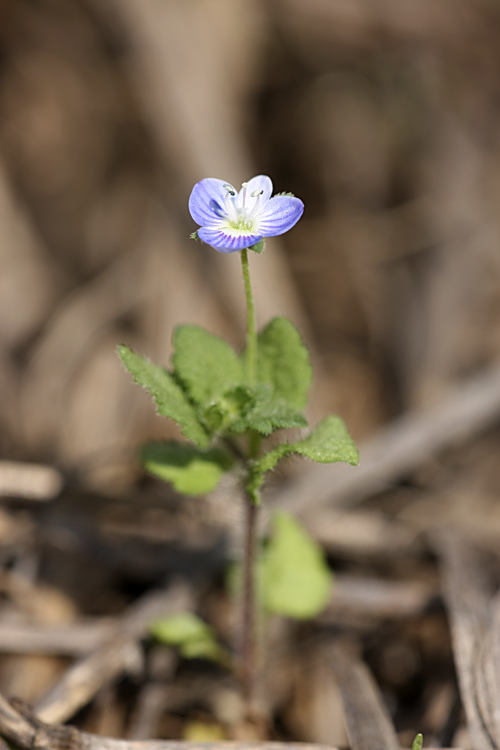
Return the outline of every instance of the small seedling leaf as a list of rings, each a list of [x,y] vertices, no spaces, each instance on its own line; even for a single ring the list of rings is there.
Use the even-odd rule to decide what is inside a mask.
[[[329,598],[333,579],[320,547],[311,538],[300,524],[291,515],[279,511],[274,517],[274,531],[271,541],[264,554],[262,573],[263,605],[268,612],[283,615],[297,619],[308,619],[316,616],[324,609]]]
[[[194,614],[187,612],[180,612],[169,616],[157,619],[151,624],[150,629],[155,638],[165,644],[175,646],[181,646],[188,642],[193,642],[203,640],[214,637],[212,628]]]
[[[150,630],[153,636],[161,642],[178,648],[182,657],[189,659],[201,658],[217,661],[227,666],[230,657],[217,641],[213,629],[197,616],[188,612],[181,612],[170,616],[156,620],[150,625]]]

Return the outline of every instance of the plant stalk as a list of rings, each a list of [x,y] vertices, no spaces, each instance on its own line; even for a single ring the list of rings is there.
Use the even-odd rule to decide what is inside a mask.
[[[240,681],[247,719],[252,719],[255,715],[255,696],[258,658],[256,632],[256,614],[255,568],[256,560],[258,507],[248,495],[245,495],[245,512],[246,510],[243,568],[242,630],[241,639],[240,664]]]
[[[245,248],[241,250],[241,258],[246,299],[247,307],[247,338],[246,361],[246,373],[248,385],[255,385],[257,378],[257,338],[255,309],[250,278],[248,254],[248,250]]]
[[[247,719],[251,719],[256,715],[255,698],[258,654],[257,643],[257,601],[255,589],[256,565],[258,507],[245,490],[245,523],[243,561],[242,600],[242,626],[239,660],[239,675]],[[255,385],[257,381],[257,336],[255,310],[250,278],[248,252],[246,248],[241,251],[241,258],[247,309],[246,377],[248,385]],[[248,461],[258,456],[260,448],[260,435],[252,430],[248,437]]]

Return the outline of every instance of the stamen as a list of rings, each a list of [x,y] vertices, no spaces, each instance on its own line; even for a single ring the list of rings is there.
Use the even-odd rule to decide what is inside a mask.
[[[261,191],[255,190],[257,191],[252,192],[251,196],[256,198],[255,202],[253,207],[247,216],[247,220],[251,220],[260,212],[261,208],[262,200],[262,196],[265,190],[259,190]]]
[[[245,211],[246,198],[247,190],[247,184],[245,181],[242,185],[241,198],[241,203],[240,210],[243,214]]]
[[[225,184],[223,187],[226,189],[231,197],[235,197],[236,195],[236,193],[232,186],[228,184]]]
[[[236,193],[232,190],[228,190],[224,203],[227,216],[231,221],[236,221],[238,217],[238,210],[236,204]]]

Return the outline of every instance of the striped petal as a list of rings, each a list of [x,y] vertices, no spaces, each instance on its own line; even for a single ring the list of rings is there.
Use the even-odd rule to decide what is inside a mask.
[[[222,180],[214,178],[205,178],[196,184],[191,193],[189,200],[189,210],[191,215],[195,222],[204,227],[215,227],[219,225],[222,218],[226,217],[225,202],[227,191],[224,186],[228,184]]]
[[[285,233],[295,225],[301,217],[304,210],[304,205],[302,201],[296,197],[286,196],[275,196],[268,201],[263,208],[259,218],[258,227],[263,237],[276,236]]]
[[[229,253],[238,251],[256,244],[262,239],[262,235],[239,232],[236,230],[231,230],[224,227],[222,229],[219,222],[219,228],[202,227],[198,232],[198,237],[204,242],[210,245],[220,252],[225,253]]]

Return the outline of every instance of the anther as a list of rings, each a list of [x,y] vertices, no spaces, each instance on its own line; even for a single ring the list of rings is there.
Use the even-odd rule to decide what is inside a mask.
[[[235,197],[236,193],[232,186],[228,184],[225,184],[224,187],[227,191],[231,197]]]
[[[251,197],[257,197],[263,194],[264,192],[263,188],[262,190],[256,190],[251,193]]]

